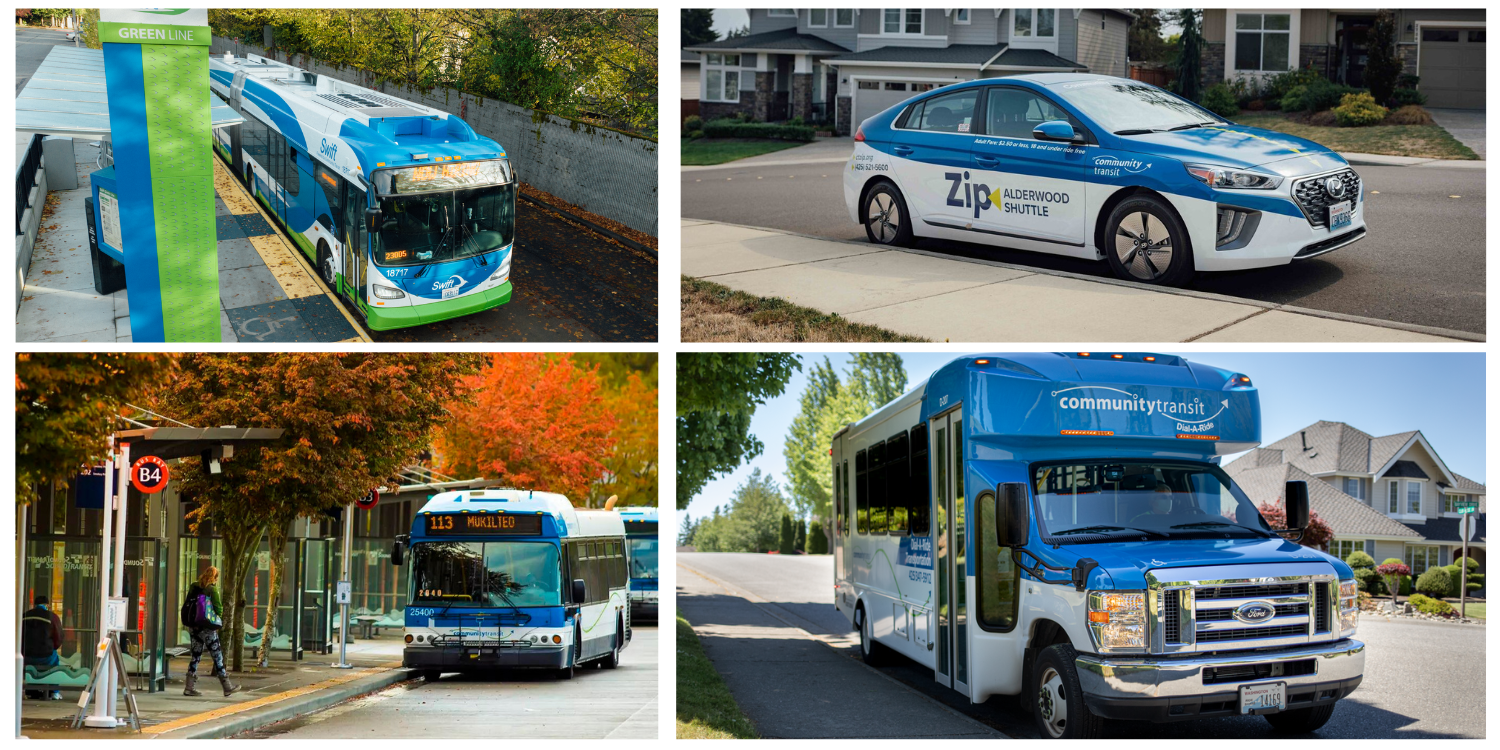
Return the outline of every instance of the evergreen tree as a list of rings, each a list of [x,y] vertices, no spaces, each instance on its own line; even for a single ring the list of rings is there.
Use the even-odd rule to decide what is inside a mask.
[[[795,523],[795,539],[794,544],[796,552],[806,553],[807,541],[807,529],[805,520],[799,518]]]
[[[1202,86],[1201,51],[1203,42],[1199,26],[1200,11],[1193,9],[1180,9],[1178,13],[1178,20],[1182,27],[1180,38],[1181,50],[1178,61],[1177,92],[1183,97],[1196,102],[1201,98]]]
[[[808,554],[827,554],[828,550],[827,545],[827,540],[824,534],[822,523],[814,519],[811,523],[807,541],[808,545]]]
[[[683,8],[681,12],[681,33],[682,47],[688,47],[718,40],[719,36],[717,32],[712,29],[713,19],[713,11],[708,9],[689,9]]]
[[[1368,38],[1368,59],[1364,74],[1364,80],[1377,103],[1386,104],[1391,98],[1402,69],[1402,63],[1397,57],[1397,34],[1395,18],[1392,11],[1387,9],[1379,12]]]
[[[780,554],[789,555],[794,553],[795,545],[795,541],[791,518],[789,513],[782,513],[779,549]]]

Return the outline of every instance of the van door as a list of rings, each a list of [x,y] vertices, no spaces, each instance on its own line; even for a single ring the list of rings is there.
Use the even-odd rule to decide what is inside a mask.
[[[929,427],[933,508],[936,580],[937,650],[935,675],[938,683],[951,687],[964,695],[970,695],[966,531],[966,505],[963,482],[962,410],[957,407],[930,421]]]
[[[932,234],[927,226],[933,222],[945,225],[963,221],[963,217],[972,207],[972,197],[965,189],[972,167],[973,132],[983,88],[970,88],[925,100],[913,108],[902,129],[893,129],[894,141],[891,150],[894,168],[909,210],[912,214],[911,224],[918,234]]]
[[[1076,131],[1083,132],[1081,123],[1052,101],[1031,90],[1013,86],[990,87],[985,103],[984,135],[976,137],[973,158],[976,175],[974,182],[988,189],[986,210],[971,212],[974,230],[1012,240],[1028,241],[1027,249],[1077,254],[1086,246],[1086,181],[1092,170],[1089,146],[1037,140],[1031,131],[1045,121],[1066,120],[1073,124]]]

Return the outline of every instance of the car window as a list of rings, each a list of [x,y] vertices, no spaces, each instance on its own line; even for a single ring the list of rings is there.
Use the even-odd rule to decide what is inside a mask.
[[[987,102],[986,134],[997,136],[1030,139],[1034,137],[1032,132],[1040,123],[1058,120],[1070,122],[1075,130],[1079,128],[1079,123],[1066,112],[1048,100],[1032,92],[1015,88],[992,88],[989,93]]]
[[[921,117],[926,101],[920,102],[913,105],[901,127],[908,129],[917,129],[921,121]]]
[[[958,133],[970,133],[978,96],[978,89],[973,89],[936,97],[925,101],[916,128],[924,131]]]

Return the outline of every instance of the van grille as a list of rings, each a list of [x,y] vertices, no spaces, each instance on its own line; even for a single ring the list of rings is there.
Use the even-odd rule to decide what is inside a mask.
[[[1197,634],[1198,643],[1217,643],[1222,642],[1287,637],[1307,634],[1306,624],[1271,627],[1255,627],[1201,632]]]
[[[1217,609],[1198,610],[1196,619],[1200,622],[1226,621],[1233,619],[1233,609],[1224,608]],[[1308,614],[1309,608],[1305,602],[1300,604],[1281,605],[1275,607],[1277,617],[1301,614]]]
[[[1322,228],[1327,226],[1327,206],[1345,201],[1352,201],[1357,204],[1361,194],[1361,182],[1357,173],[1351,169],[1346,169],[1340,172],[1302,179],[1294,183],[1292,192],[1295,200],[1312,226]],[[1342,181],[1344,188],[1343,196],[1336,198],[1330,195],[1325,183],[1331,178],[1337,178]]]
[[[1329,601],[1329,592],[1330,584],[1321,583],[1314,585],[1316,606],[1315,607],[1315,627],[1317,632],[1327,632],[1331,630],[1330,622],[1331,614],[1331,607]]]
[[[1307,593],[1308,583],[1296,583],[1292,584],[1254,585],[1244,585],[1209,587],[1196,588],[1196,599],[1201,602],[1206,600],[1248,598],[1258,598],[1287,596]]]
[[[1165,643],[1181,643],[1181,609],[1180,604],[1182,595],[1180,591],[1168,591],[1163,594],[1162,616],[1164,639]]]

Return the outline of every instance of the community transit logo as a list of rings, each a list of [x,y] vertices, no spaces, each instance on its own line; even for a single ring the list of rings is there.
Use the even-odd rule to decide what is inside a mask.
[[[1217,405],[1195,398],[1190,401],[1172,401],[1160,399],[1148,399],[1121,389],[1102,386],[1078,386],[1051,391],[1051,396],[1056,398],[1056,407],[1061,411],[1073,410],[1095,412],[1130,412],[1143,413],[1149,416],[1162,416],[1175,420],[1177,430],[1186,433],[1205,432],[1214,429],[1213,419],[1229,408],[1228,399],[1222,399]],[[1098,394],[1098,390],[1120,395]],[[1209,412],[1215,405],[1216,410]]]

